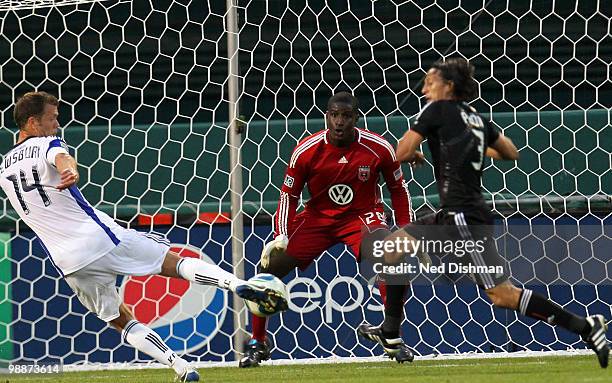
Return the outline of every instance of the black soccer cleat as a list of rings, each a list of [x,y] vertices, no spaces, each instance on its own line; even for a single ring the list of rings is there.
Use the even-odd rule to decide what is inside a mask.
[[[239,297],[253,302],[260,306],[260,308],[269,314],[274,314],[288,309],[288,304],[286,299],[280,292],[267,288],[256,285],[255,284],[247,282],[236,287],[235,292]]]
[[[414,354],[405,344],[401,338],[388,338],[384,336],[381,327],[373,326],[369,324],[363,324],[358,327],[357,334],[366,339],[377,343],[381,345],[387,356],[391,359],[395,359],[398,363],[411,362],[414,360]]]
[[[599,363],[602,368],[607,368],[609,359],[610,348],[606,338],[607,325],[603,315],[594,315],[586,318],[587,322],[591,325],[591,329],[588,335],[583,337],[584,342],[596,353]]]
[[[268,341],[260,342],[252,338],[246,345],[247,349],[245,351],[244,356],[240,359],[239,364],[239,368],[246,368],[255,367],[259,366],[260,362],[270,359],[271,355],[270,345]]]

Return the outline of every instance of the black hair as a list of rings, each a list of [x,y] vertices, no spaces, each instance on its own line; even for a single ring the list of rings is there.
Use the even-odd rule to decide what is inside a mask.
[[[30,117],[40,118],[44,112],[45,105],[49,104],[55,106],[59,106],[59,101],[55,96],[45,92],[28,92],[18,99],[15,105],[13,116],[15,122],[19,129],[23,129]]]
[[[435,62],[432,66],[432,68],[437,69],[445,80],[453,82],[454,86],[453,89],[454,97],[460,101],[470,101],[478,96],[478,85],[474,77],[474,66],[465,59],[457,57],[453,57],[445,60],[442,59]]]
[[[328,111],[333,103],[339,103],[351,105],[353,111],[358,112],[359,106],[359,102],[357,98],[350,93],[345,91],[343,91],[335,94],[329,98],[327,105]]]

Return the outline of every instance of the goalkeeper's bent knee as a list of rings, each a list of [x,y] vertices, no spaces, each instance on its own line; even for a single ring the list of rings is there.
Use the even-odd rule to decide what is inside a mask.
[[[390,230],[386,228],[378,228],[371,231],[367,230],[364,230],[360,247],[360,254],[362,259],[370,261],[373,261],[375,257],[374,251],[376,250],[375,247],[377,243],[382,243],[387,236],[391,234]]]

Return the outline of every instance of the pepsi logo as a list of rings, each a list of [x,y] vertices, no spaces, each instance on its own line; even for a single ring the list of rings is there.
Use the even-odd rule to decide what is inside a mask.
[[[120,288],[120,293],[125,303],[133,312],[136,319],[154,329],[174,351],[181,353],[195,351],[206,345],[216,335],[224,321],[228,302],[227,292],[216,287],[200,285],[176,278],[156,276],[131,276],[124,278]],[[184,245],[172,244],[170,250],[184,257],[200,258],[206,262],[214,264],[212,260],[196,248]]]

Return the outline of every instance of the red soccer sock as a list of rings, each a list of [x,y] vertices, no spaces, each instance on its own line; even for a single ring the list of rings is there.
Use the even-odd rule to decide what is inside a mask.
[[[378,279],[377,284],[378,284],[378,288],[382,299],[383,304],[386,308],[387,304],[387,289],[384,280],[380,279]]]
[[[265,342],[267,335],[267,319],[264,317],[259,317],[251,313],[252,333],[252,338],[260,342]]]

